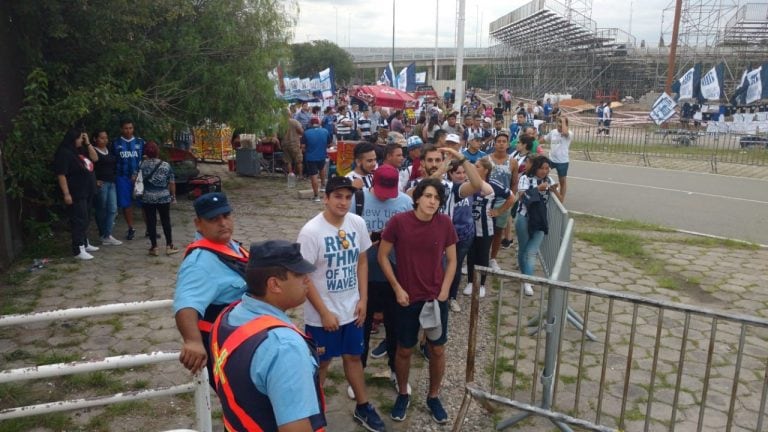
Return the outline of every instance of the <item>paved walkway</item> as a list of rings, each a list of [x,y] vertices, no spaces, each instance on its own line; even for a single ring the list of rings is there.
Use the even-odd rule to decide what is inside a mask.
[[[587,285],[764,317],[768,316],[767,250],[746,249],[674,233],[624,230],[590,219],[578,219],[571,280]],[[36,311],[128,301],[171,298],[181,256],[147,257],[146,239],[138,239],[118,247],[104,247],[90,263],[60,259],[19,285],[6,288],[13,294],[2,301],[29,306]],[[178,350],[180,341],[170,311],[148,313],[28,326],[18,331],[4,330],[0,335],[0,355],[4,368],[157,350]],[[286,190],[284,180],[275,177],[241,178],[226,173],[223,166],[203,165],[204,170],[217,172],[225,178],[224,187],[235,207],[237,238],[248,242],[272,238],[295,239],[302,224],[322,209],[320,204],[298,199],[296,192]],[[15,430],[65,430],[154,431],[193,426],[193,409],[188,396],[127,405],[120,409],[95,409],[27,424]],[[55,397],[84,396],[184,382],[188,374],[176,363],[118,373],[106,373],[82,379],[45,380],[28,385],[0,388],[0,408]],[[558,398],[566,410],[573,406],[574,377],[584,375],[579,412],[594,421],[602,342],[591,343],[582,371],[576,370],[579,345],[579,334],[571,329],[565,335]],[[496,308],[491,298],[499,292],[496,285],[482,302],[478,362],[478,383],[487,382],[491,370],[496,310],[502,311],[502,348],[515,348],[516,290],[504,291],[502,307]],[[464,296],[460,299],[464,312],[451,315],[448,368],[442,396],[452,420],[456,418],[463,390],[469,303]],[[749,354],[744,359],[738,409],[743,409],[735,424],[746,429],[755,419],[767,353],[764,333],[749,331]],[[608,393],[613,398],[603,406],[603,420],[619,417],[616,397],[620,395],[632,311],[625,306],[616,306],[612,333]],[[705,350],[709,339],[706,325],[698,322],[690,334],[692,351],[698,362],[685,369],[685,393],[680,402],[680,430],[686,430],[696,418],[701,386],[701,349]],[[722,430],[722,419],[730,393],[726,378],[732,373],[731,355],[737,336],[716,349],[715,384],[710,388],[708,430]],[[329,431],[360,431],[351,418],[353,403],[348,399],[340,362],[334,364],[327,388]],[[427,377],[424,360],[414,358],[413,376],[414,398],[407,422],[394,425],[387,419],[391,430],[449,430],[432,422],[423,406]],[[367,372],[372,402],[386,418],[395,395],[386,376],[385,361],[373,359]],[[668,416],[671,399],[668,386],[675,381],[675,355],[667,353],[657,375],[664,381],[652,414],[660,419],[650,430],[659,430]],[[640,237],[643,255],[639,261],[609,251],[611,246],[588,234],[607,230]],[[633,373],[627,430],[642,430],[639,422],[645,414],[643,402],[650,372]],[[648,339],[656,336],[654,314],[642,310],[634,362],[649,372],[653,351],[647,347]],[[191,201],[181,200],[172,213],[176,243],[180,246],[191,240],[193,232]],[[523,396],[532,389],[535,339],[522,335],[520,345],[529,361],[518,368],[518,386]],[[490,414],[474,402],[464,425],[464,430],[491,431],[494,422],[507,415],[503,410]],[[594,299],[590,328],[602,341],[606,331],[602,300]],[[672,315],[664,320],[670,348],[678,341],[681,317]],[[515,249],[501,252],[501,266],[506,269],[515,270]],[[525,317],[535,314],[537,297],[523,299]],[[526,423],[520,430],[541,431],[547,424],[537,419]],[[497,382],[509,386],[512,371],[507,366]],[[583,311],[583,299],[572,297],[574,308]],[[730,326],[721,327],[726,336],[735,334]],[[121,234],[125,228],[121,220],[115,230]],[[300,310],[292,315],[300,322]],[[215,430],[222,430],[219,419]]]

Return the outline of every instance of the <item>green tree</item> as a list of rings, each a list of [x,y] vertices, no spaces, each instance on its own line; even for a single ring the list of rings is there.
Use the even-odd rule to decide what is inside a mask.
[[[336,82],[348,83],[354,72],[354,67],[351,55],[331,41],[325,40],[316,40],[311,42],[291,44],[292,59],[289,69],[289,74],[303,78],[311,78],[320,71],[332,66],[334,71]]]
[[[297,10],[296,2],[276,0],[40,0],[26,2],[7,2],[2,11],[23,55],[15,61],[27,71],[24,103],[3,146],[7,190],[10,196],[23,200],[27,209],[33,204],[47,209],[58,197],[49,165],[56,146],[67,129],[78,121],[90,129],[106,127],[115,133],[121,116],[134,119],[140,134],[146,138],[163,138],[171,127],[207,119],[254,131],[275,123],[274,114],[281,104],[274,95],[273,86],[266,73],[289,55],[288,45]]]
[[[493,74],[492,66],[487,65],[470,65],[467,69],[467,83],[468,87],[477,87],[486,89],[490,87],[490,80]]]

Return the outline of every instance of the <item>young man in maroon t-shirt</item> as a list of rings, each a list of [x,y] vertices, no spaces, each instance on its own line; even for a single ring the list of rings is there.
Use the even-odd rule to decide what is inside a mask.
[[[439,305],[441,329],[440,336],[432,341],[428,336],[430,381],[427,404],[434,420],[439,423],[445,423],[449,420],[438,396],[445,368],[445,358],[444,345],[447,340],[448,299],[449,291],[456,269],[456,245],[458,238],[450,217],[437,212],[446,198],[446,191],[439,179],[429,178],[422,180],[413,191],[414,210],[397,214],[390,219],[383,232],[377,258],[383,272],[395,292],[397,303],[394,312],[398,324],[397,340],[398,344],[395,365],[398,386],[398,395],[390,416],[397,421],[405,420],[410,398],[407,392],[407,386],[412,352],[417,343],[420,326],[420,315],[426,302],[437,300]],[[397,276],[388,258],[393,247],[395,251],[397,266]],[[447,259],[443,267],[443,255]]]

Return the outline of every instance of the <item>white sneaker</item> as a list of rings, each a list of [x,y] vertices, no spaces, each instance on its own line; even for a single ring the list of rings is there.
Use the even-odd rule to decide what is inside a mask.
[[[481,285],[479,292],[479,296],[480,298],[484,298],[486,295],[486,291],[485,286],[483,286]]]
[[[529,283],[523,283],[523,290],[525,295],[528,296],[532,296],[534,292],[533,291],[532,285]]]
[[[489,264],[490,268],[496,271],[502,270],[501,269],[496,260],[497,259],[490,259]]]
[[[86,249],[84,246],[80,246],[79,249],[79,254],[74,256],[75,259],[84,260],[90,260],[94,258],[94,257],[87,252],[86,253]]]
[[[396,392],[399,393],[399,388],[395,372],[391,372],[390,377],[392,383]],[[408,383],[407,386],[407,394],[411,396],[412,390],[410,383]]]
[[[347,396],[350,397],[348,398],[353,400],[355,399],[355,395],[354,391],[351,386],[352,385],[348,385],[347,390]]]
[[[461,273],[462,275],[466,275],[467,273],[467,266],[468,265],[464,264],[461,269]]]
[[[87,252],[94,252],[99,250],[99,248],[90,244],[87,240],[86,243],[86,245],[84,249]]]
[[[465,288],[462,292],[463,294],[468,296],[472,294],[472,283],[468,283]]]
[[[103,238],[102,239],[102,245],[122,245],[122,242],[118,240],[111,235],[110,236]]]
[[[455,299],[451,299],[450,302],[450,307],[453,312],[461,312],[461,308],[457,300]]]

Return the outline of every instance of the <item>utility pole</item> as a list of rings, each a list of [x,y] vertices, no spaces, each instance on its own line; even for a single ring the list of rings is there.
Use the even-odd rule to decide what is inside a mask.
[[[465,0],[459,0],[459,4],[457,20],[456,57],[456,81],[455,85],[456,93],[455,99],[460,111],[463,104],[464,98],[463,73],[464,47],[465,17]]]
[[[438,79],[438,37],[439,15],[439,0],[436,0],[436,18],[435,37],[435,41],[434,68],[432,80],[434,81]]]
[[[339,45],[338,32],[338,9],[335,5],[334,7],[335,11],[335,20],[336,24],[335,28],[336,32],[335,41],[336,45]]]
[[[678,41],[679,27],[681,15],[682,4],[682,0],[676,0],[675,13],[674,17],[672,38],[670,48],[668,63],[667,78],[666,76],[665,90],[668,94],[671,93],[671,88],[676,66],[676,50]]]

